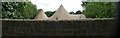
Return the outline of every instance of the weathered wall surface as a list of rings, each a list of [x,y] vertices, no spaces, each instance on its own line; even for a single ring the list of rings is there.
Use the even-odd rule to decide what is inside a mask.
[[[85,36],[109,36],[113,35],[114,31],[114,28],[116,24],[115,25],[115,20],[113,19],[109,19],[107,20],[91,20],[77,21],[16,21],[6,20],[2,20],[2,25],[3,29],[2,27],[3,36],[58,36],[56,35],[61,36],[74,35],[78,36],[76,35],[80,36],[78,35],[82,36],[80,35]]]

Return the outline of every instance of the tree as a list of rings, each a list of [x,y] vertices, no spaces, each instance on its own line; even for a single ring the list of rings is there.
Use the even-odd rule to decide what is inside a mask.
[[[45,14],[49,17],[50,17],[57,11],[46,11]]]
[[[70,14],[74,14],[73,10],[72,12],[71,10]]]
[[[83,2],[82,6],[86,8],[85,9],[83,13],[87,16],[85,17],[92,18],[111,18],[115,16],[115,3],[113,2]]]
[[[30,19],[35,18],[33,17],[37,14],[36,10],[37,12],[36,6],[34,5],[30,2],[2,2],[2,18],[15,19]]]
[[[78,12],[77,10],[75,14],[82,14],[82,13],[79,9]]]

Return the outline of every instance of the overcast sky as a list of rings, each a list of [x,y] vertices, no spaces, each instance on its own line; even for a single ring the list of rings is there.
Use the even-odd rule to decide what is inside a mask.
[[[60,7],[61,3],[68,12],[74,11],[75,13],[77,10],[81,10],[82,12],[83,9],[81,5],[82,4],[81,0],[31,0],[32,3],[36,5],[37,5],[37,9],[41,9],[41,8],[45,11],[54,11],[56,10]]]

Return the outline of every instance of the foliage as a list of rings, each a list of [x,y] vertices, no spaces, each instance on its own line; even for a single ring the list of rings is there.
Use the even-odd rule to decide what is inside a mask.
[[[71,10],[70,14],[74,14],[73,10],[72,12]]]
[[[37,10],[35,5],[34,5],[30,2],[2,2],[2,7],[3,5],[2,10],[2,18],[16,19],[29,19],[34,18],[34,16],[38,13],[36,12]]]
[[[79,9],[78,12],[77,10],[75,14],[82,14],[82,13]]]
[[[45,14],[49,17],[53,15],[56,11],[46,11]]]
[[[74,13],[75,12],[71,11],[70,14],[81,14],[83,13],[79,10]]]
[[[115,16],[115,3],[113,2],[83,2],[82,6],[86,8],[85,9],[83,12],[86,16],[86,17],[91,18],[111,18]]]

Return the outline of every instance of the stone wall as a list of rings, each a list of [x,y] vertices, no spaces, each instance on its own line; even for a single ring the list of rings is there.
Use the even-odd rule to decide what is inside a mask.
[[[110,36],[114,34],[115,26],[116,28],[115,19],[107,19],[105,20],[88,20],[80,21],[82,20],[72,21],[22,21],[8,20],[2,20],[2,28],[3,26],[2,30],[3,34],[2,32],[2,36],[67,36],[71,35],[75,36],[73,35],[78,36]]]

